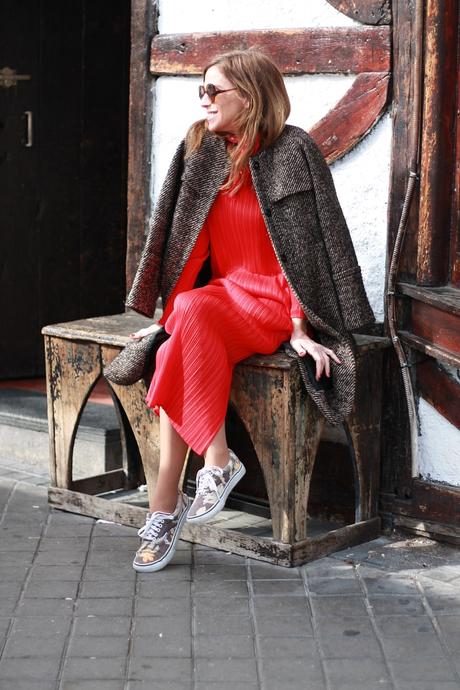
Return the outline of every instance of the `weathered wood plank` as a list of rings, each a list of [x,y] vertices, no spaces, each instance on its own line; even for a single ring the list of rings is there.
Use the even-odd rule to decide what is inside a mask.
[[[78,492],[93,495],[125,488],[126,482],[126,475],[123,469],[116,469],[101,474],[76,480],[72,482],[72,490]]]
[[[419,225],[417,249],[417,282],[424,285],[439,285],[447,282],[449,275],[449,252],[448,231],[450,224],[452,188],[451,182],[454,178],[454,158],[453,133],[456,121],[456,87],[457,73],[456,66],[458,21],[458,0],[446,0],[441,4],[436,0],[427,0],[425,21],[424,64],[424,93],[422,134]]]
[[[200,75],[204,66],[218,54],[237,49],[246,49],[252,46],[258,46],[274,58],[281,71],[285,74],[388,72],[390,68],[390,27],[350,27],[348,28],[323,28],[260,30],[181,34],[159,34],[153,38],[150,59],[150,70],[153,75]]]
[[[231,393],[231,401],[237,410],[239,416],[249,433],[262,470],[271,509],[273,532],[278,541],[289,542],[292,535],[286,534],[283,520],[282,507],[286,502],[284,478],[280,469],[284,459],[283,431],[280,427],[284,421],[283,399],[284,377],[282,372],[276,370],[262,373],[257,367],[251,366],[239,367],[234,370]]]
[[[149,39],[157,30],[158,0],[131,0],[131,45],[130,68],[129,119],[128,172],[127,189],[127,234],[125,276],[127,293],[131,287],[143,247],[150,211],[151,132],[151,115],[152,111],[151,82],[148,67]]]
[[[44,336],[45,358],[46,381],[47,397],[47,416],[49,435],[49,462],[50,482],[52,486],[56,485],[57,463],[55,444],[57,431],[55,427],[53,397],[54,399],[54,391],[58,384],[55,378],[55,369],[52,344],[52,340],[50,337]]]
[[[460,545],[460,528],[448,526],[435,521],[409,517],[404,515],[394,515],[394,527],[405,530],[413,534],[447,542],[456,545]]]
[[[120,501],[103,498],[58,487],[50,487],[48,490],[48,501],[51,506],[66,511],[109,521],[137,528],[142,527],[145,523],[145,518],[147,513],[147,509],[136,506]]]
[[[442,522],[451,526],[460,527],[460,487],[448,486],[434,482],[431,482],[414,479],[413,501],[412,502],[417,512],[416,515],[424,516],[429,515],[429,521],[435,521]]]
[[[422,338],[444,349],[460,355],[460,341],[459,337],[460,327],[460,319],[457,315],[438,309],[430,304],[423,303],[416,300],[412,300],[411,305],[411,330],[413,334]]]
[[[410,283],[398,282],[397,287],[398,291],[403,294],[447,312],[455,315],[460,316],[460,289],[449,285],[438,287],[432,287],[428,288]]]
[[[351,87],[339,102],[317,123],[308,132],[317,143],[326,159],[330,163],[348,153],[369,131],[373,127],[384,111],[388,95],[389,75],[385,73],[363,73],[357,76]]]
[[[377,513],[378,494],[380,475],[380,449],[381,391],[382,351],[368,353],[366,357],[357,358],[356,385],[356,391],[353,409],[346,422],[351,442],[351,451],[355,459],[358,485],[357,508],[355,518],[356,522],[373,518]]]
[[[390,178],[391,193],[389,199],[388,218],[387,265],[390,264],[391,254],[399,224],[403,202],[408,180],[408,172],[410,161],[410,127],[413,116],[414,102],[413,98],[415,74],[413,68],[416,44],[414,3],[409,3],[405,0],[393,0],[392,5],[393,18],[392,93],[393,133]],[[399,267],[401,280],[414,277],[416,268],[419,190],[416,186],[407,225],[404,247]]]
[[[382,493],[380,499],[382,510],[397,516],[404,516],[416,520],[427,520],[435,524],[441,524],[445,526],[454,526],[460,529],[460,488],[421,479],[414,479],[412,497],[404,500],[394,494]]]
[[[303,564],[335,552],[343,548],[366,542],[379,536],[381,531],[381,522],[379,516],[374,518],[345,526],[328,532],[323,535],[297,543],[293,545],[292,560],[292,565],[294,566]]]
[[[364,24],[379,25],[391,24],[392,19],[391,14],[391,4],[390,0],[328,0],[329,4],[342,13],[351,18]]]
[[[381,521],[378,517],[371,520],[347,526],[327,532],[327,522],[324,526],[325,533],[299,542],[293,546],[281,543],[269,538],[256,537],[234,530],[224,528],[214,524],[190,525],[186,523],[181,534],[182,539],[248,557],[288,567],[298,565],[323,556],[347,546],[371,539],[378,535]],[[145,523],[146,509],[119,501],[106,499],[63,489],[51,487],[48,492],[50,506],[64,510],[138,528]]]
[[[443,370],[438,367],[434,361],[425,361],[422,366],[418,367],[417,377],[418,393],[452,424],[458,429],[460,429],[460,383],[457,382]]]
[[[73,340],[89,341],[96,343],[105,344],[123,347],[129,342],[129,333],[133,332],[141,328],[151,325],[153,320],[133,312],[128,312],[120,314],[96,317],[77,320],[48,325],[41,330],[44,335]]]
[[[456,162],[454,167],[453,190],[453,200],[451,217],[450,221],[451,225],[450,252],[450,282],[460,290],[460,128],[457,116],[454,127],[455,137],[455,145],[454,158]],[[460,113],[460,55],[457,54],[456,108],[457,114]]]
[[[74,438],[83,407],[94,385],[100,374],[100,360],[98,345],[85,343],[75,343],[68,340],[54,338],[48,342],[48,372],[53,432],[52,437],[53,446],[52,451],[52,462],[55,466],[55,480],[58,487],[70,488],[72,480],[72,455]]]
[[[452,366],[460,367],[460,358],[459,354],[435,344],[428,340],[416,335],[408,331],[402,330],[398,332],[399,337],[409,346],[432,357]]]

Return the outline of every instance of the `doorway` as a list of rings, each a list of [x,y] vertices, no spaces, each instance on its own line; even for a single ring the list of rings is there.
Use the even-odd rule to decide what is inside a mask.
[[[44,366],[42,327],[47,324],[124,311],[125,285],[130,29],[130,0],[78,0],[3,0],[0,12],[0,311],[2,318],[0,333],[0,379],[43,376]]]

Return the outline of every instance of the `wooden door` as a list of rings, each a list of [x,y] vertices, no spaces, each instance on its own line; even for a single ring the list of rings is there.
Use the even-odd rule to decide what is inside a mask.
[[[129,66],[130,2],[126,0],[82,0],[76,3],[71,0],[3,0],[0,12],[0,101],[0,182],[1,234],[0,257],[1,276],[0,309],[2,320],[0,343],[0,378],[44,375],[44,362],[41,328],[50,323],[123,311],[125,291],[127,143]],[[5,67],[27,76],[7,81]]]
[[[0,248],[0,264],[1,278],[0,301],[1,326],[0,331],[0,373],[35,371],[37,367],[38,296],[39,274],[37,238],[38,193],[38,148],[33,143],[33,117],[38,111],[38,90],[37,69],[39,61],[38,29],[39,25],[39,4],[13,0],[4,0],[1,6],[0,23]],[[21,32],[21,41],[17,41],[19,28]]]

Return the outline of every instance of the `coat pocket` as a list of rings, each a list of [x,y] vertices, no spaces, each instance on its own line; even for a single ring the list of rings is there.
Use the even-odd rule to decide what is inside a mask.
[[[305,171],[302,171],[303,175],[297,175],[293,174],[274,177],[267,191],[267,195],[272,203],[275,203],[285,199],[290,196],[305,192],[311,192],[313,189],[313,182],[310,174]]]

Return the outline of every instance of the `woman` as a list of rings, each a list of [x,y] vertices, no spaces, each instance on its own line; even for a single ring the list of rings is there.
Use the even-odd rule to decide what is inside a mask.
[[[140,534],[143,539],[132,566],[139,571],[155,571],[165,566],[172,557],[184,520],[195,523],[208,521],[224,507],[227,496],[245,473],[244,465],[227,446],[224,423],[234,364],[254,353],[272,353],[286,340],[300,358],[310,355],[316,363],[316,380],[334,375],[334,390],[330,394],[320,391],[305,378],[305,386],[330,421],[337,422],[350,412],[354,393],[354,353],[349,331],[373,320],[353,248],[326,163],[310,137],[300,129],[285,124],[291,108],[282,76],[273,61],[256,48],[224,54],[205,67],[199,93],[204,119],[193,124],[175,154],[161,192],[143,254],[126,306],[152,317],[160,293],[165,310],[159,322],[130,335],[136,340],[164,326],[170,337],[157,351],[156,368],[145,402],[160,416],[160,464],[157,484],[150,498],[150,512]],[[204,456],[205,465],[197,474],[197,491],[193,503],[177,488],[188,446]]]

